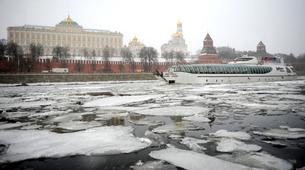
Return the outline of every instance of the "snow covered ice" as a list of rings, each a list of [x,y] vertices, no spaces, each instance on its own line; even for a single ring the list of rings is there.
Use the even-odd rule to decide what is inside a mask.
[[[216,146],[217,151],[222,152],[231,152],[242,151],[247,152],[254,151],[258,151],[262,149],[260,146],[252,144],[247,144],[243,142],[239,141],[235,139],[222,138],[217,144],[217,148]]]
[[[291,128],[287,126],[280,126],[280,128],[275,128],[267,130],[260,132],[262,131],[254,131],[253,133],[257,135],[261,135],[274,138],[283,139],[294,139],[305,138],[305,129],[299,128]]]
[[[162,95],[138,95],[136,96],[118,96],[108,97],[92,101],[88,102],[84,104],[84,107],[92,107],[99,106],[97,107],[114,106],[127,104],[139,102],[143,102],[149,100],[160,97],[162,97]]]
[[[210,136],[220,137],[233,138],[243,140],[250,140],[251,138],[251,137],[248,133],[239,131],[240,132],[230,132],[226,130],[218,130],[217,132],[213,133],[210,134]]]
[[[74,155],[89,155],[110,154],[127,153],[142,149],[150,145],[149,143],[143,142],[139,139],[133,136],[131,133],[133,129],[129,127],[123,127],[118,126],[114,127],[101,127],[78,132],[59,134],[45,130],[18,130],[0,131],[0,135],[1,143],[9,146],[7,151],[1,155],[0,162],[11,162],[34,158],[47,157],[60,157]]]
[[[175,148],[168,148],[162,150],[156,151],[152,151],[149,155],[154,158],[157,159],[164,160],[177,166],[180,167],[190,170],[221,170],[225,169],[244,170],[249,170],[252,168],[222,160],[202,153],[199,153],[192,151],[183,150]]]
[[[251,152],[247,153],[239,153],[231,155],[221,155],[217,156],[217,157],[227,161],[243,164],[243,165],[248,166],[255,167],[260,169],[277,170],[288,170],[292,169],[292,164],[285,160],[278,158],[266,153],[262,152]]]

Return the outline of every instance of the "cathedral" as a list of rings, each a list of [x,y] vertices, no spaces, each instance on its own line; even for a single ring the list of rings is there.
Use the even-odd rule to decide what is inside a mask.
[[[172,36],[171,40],[167,43],[163,44],[161,47],[161,55],[166,52],[170,53],[171,52],[180,52],[184,54],[184,56],[188,56],[189,54],[187,50],[187,46],[183,37],[182,24],[179,20],[177,23],[177,28],[176,32],[172,34]]]
[[[136,36],[129,42],[128,47],[130,50],[134,58],[138,58],[139,56],[139,54],[142,48],[146,46],[141,42],[140,42]]]

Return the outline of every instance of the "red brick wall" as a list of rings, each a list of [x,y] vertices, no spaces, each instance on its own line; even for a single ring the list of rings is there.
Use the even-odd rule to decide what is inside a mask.
[[[221,64],[225,62],[221,61],[223,60],[219,58],[217,54],[216,55],[214,54],[202,54],[198,57],[198,61],[197,59],[196,63],[201,64]]]
[[[44,70],[52,70],[52,68],[68,68],[70,73],[95,73],[104,72],[105,62],[99,61],[95,64],[93,62],[95,61],[71,60],[64,61],[60,60],[55,60],[39,59],[41,60],[37,60],[36,59],[35,66],[31,72],[40,73]],[[129,63],[128,63],[117,61],[114,62],[110,61],[109,63],[111,70],[111,72],[116,73],[123,72],[128,73],[133,72],[131,68]],[[11,68],[10,69],[11,62],[6,60],[7,59],[4,59],[0,60],[0,72],[17,72],[17,71]],[[172,63],[158,63],[154,65],[153,66],[151,71],[153,72],[157,70],[161,72],[163,72],[170,66],[174,64]],[[136,62],[134,72],[143,72],[143,63],[139,62]],[[122,63],[124,67],[120,70],[120,66]],[[94,68],[94,64],[95,66],[95,71]]]

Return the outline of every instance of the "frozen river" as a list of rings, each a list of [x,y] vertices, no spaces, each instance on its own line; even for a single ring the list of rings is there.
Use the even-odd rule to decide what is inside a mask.
[[[169,85],[163,82],[155,81],[64,83],[42,83],[23,86],[0,84],[0,169],[133,169],[249,169],[253,168],[264,169],[289,169],[305,167],[305,79],[296,81],[222,85]]]

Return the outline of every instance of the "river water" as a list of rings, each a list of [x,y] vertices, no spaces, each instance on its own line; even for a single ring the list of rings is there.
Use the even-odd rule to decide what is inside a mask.
[[[141,169],[141,165],[152,161],[165,160],[151,169],[188,169],[191,160],[169,160],[161,158],[162,154],[149,154],[155,151],[165,151],[169,148],[188,151],[194,155],[199,154],[206,155],[220,162],[220,170],[223,162],[230,162],[241,165],[266,169],[273,169],[268,165],[259,165],[263,159],[272,158],[294,168],[305,167],[305,80],[301,79],[294,81],[273,82],[261,83],[216,85],[169,85],[160,81],[99,82],[51,83],[39,83],[22,86],[7,84],[0,84],[0,169],[133,169]],[[249,140],[235,137],[230,132],[249,134]],[[262,159],[253,159],[243,160],[244,155],[260,155]],[[219,130],[226,130],[225,136],[217,135]],[[231,147],[236,141],[241,143],[235,149]],[[204,162],[198,162],[198,165],[204,167]],[[224,147],[224,151],[220,149],[221,141]],[[254,146],[259,149],[250,150]]]

